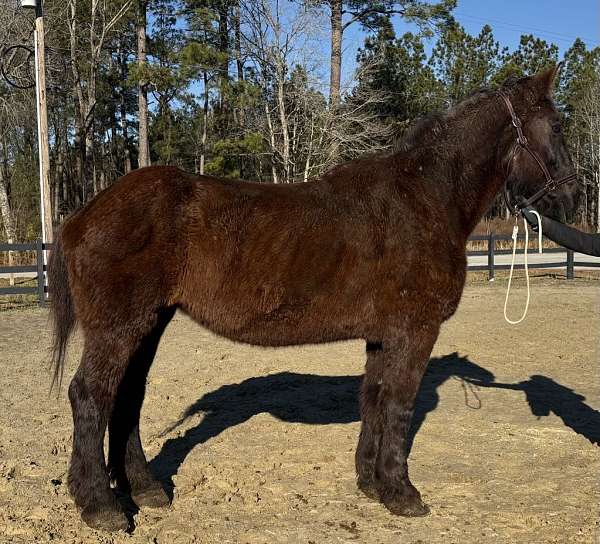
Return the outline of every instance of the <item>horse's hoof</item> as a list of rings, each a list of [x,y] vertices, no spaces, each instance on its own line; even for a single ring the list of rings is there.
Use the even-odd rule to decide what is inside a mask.
[[[170,501],[169,497],[162,487],[154,487],[154,486],[138,491],[140,492],[132,492],[132,499],[138,507],[161,508],[170,506]]]
[[[382,501],[385,506],[392,514],[407,517],[418,517],[425,516],[430,513],[429,507],[421,500],[420,493],[413,487],[403,491],[396,491],[392,493],[384,493],[382,497]]]
[[[421,501],[417,502],[415,501],[411,502],[401,501],[385,502],[384,504],[386,507],[392,514],[407,517],[420,517],[428,515],[430,513],[430,509],[426,504]]]
[[[357,482],[357,486],[360,491],[369,498],[376,501],[379,501],[379,494],[377,489],[375,485],[371,480],[371,482],[359,479]]]
[[[127,531],[129,528],[129,521],[124,512],[119,508],[106,506],[99,508],[87,506],[81,511],[81,518],[87,525],[93,529],[108,532]]]

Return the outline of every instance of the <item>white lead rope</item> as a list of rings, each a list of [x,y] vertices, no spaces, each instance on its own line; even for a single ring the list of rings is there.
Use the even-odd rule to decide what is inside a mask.
[[[518,225],[516,217],[513,229],[512,238],[513,242],[512,259],[511,264],[507,291],[504,306],[504,319],[510,324],[515,325],[521,323],[525,318],[527,314],[530,300],[530,285],[528,267],[528,253],[529,237],[527,221],[523,215],[523,221],[525,233],[524,266],[526,278],[527,293],[526,304],[522,316],[516,321],[510,319],[507,315],[507,308],[510,292],[516,253],[518,234]],[[536,215],[538,222],[538,253],[542,255],[542,223],[540,215],[536,210],[531,211]]]

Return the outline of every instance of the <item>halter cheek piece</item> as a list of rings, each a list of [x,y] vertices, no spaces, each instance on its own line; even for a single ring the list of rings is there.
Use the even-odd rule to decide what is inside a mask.
[[[522,149],[528,152],[538,165],[544,175],[546,182],[544,186],[530,197],[518,205],[511,203],[510,196],[506,182],[504,186],[504,195],[507,206],[511,213],[516,214],[517,210],[531,205],[540,199],[548,193],[554,191],[564,184],[576,179],[577,175],[575,172],[557,180],[552,177],[546,166],[536,151],[531,148],[528,141],[523,132],[521,120],[517,115],[507,94],[500,90],[497,92],[502,98],[511,116],[512,124],[515,128],[517,133],[516,145],[513,148],[511,157],[508,163],[510,165],[514,159],[518,149]]]

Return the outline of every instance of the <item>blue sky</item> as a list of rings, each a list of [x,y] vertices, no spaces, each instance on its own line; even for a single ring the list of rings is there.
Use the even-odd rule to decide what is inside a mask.
[[[502,47],[508,46],[511,51],[517,48],[521,34],[531,34],[556,44],[559,48],[561,57],[577,37],[582,38],[590,49],[600,45],[600,0],[459,0],[454,16],[472,36],[478,34],[483,26],[488,23],[492,28],[496,39]],[[326,94],[328,93],[330,44],[328,10],[323,9],[318,25],[322,27],[316,48],[318,61],[313,84]],[[356,64],[356,52],[363,44],[366,35],[357,23],[345,30],[343,45],[342,88],[353,85],[352,77]],[[417,27],[408,24],[400,17],[394,17],[395,32],[399,36],[408,31],[414,31]],[[280,4],[281,13],[285,15],[292,5],[299,10],[299,3],[292,0],[282,0]],[[430,52],[435,41],[435,37],[428,41],[427,47]],[[199,92],[200,83],[192,85],[192,90]]]
[[[599,29],[600,25],[600,0],[458,0],[458,5],[454,13],[455,17],[470,34],[477,34],[486,23],[492,27],[496,38],[502,46],[508,46],[511,50],[517,48],[521,34],[532,34],[555,44],[559,47],[561,57],[577,37],[583,38],[589,49],[600,45]],[[344,41],[344,73],[347,77],[354,68],[357,48],[362,45],[365,35],[356,24],[347,29]],[[396,34],[400,35],[414,28],[398,17],[394,19]]]
[[[485,23],[490,23],[499,42],[512,48],[517,45],[521,34],[530,33],[556,44],[562,52],[569,48],[576,37],[580,37],[592,48],[600,44],[598,29],[600,22],[599,0],[504,0],[500,1],[480,0],[459,0],[455,16],[469,33],[477,33]]]

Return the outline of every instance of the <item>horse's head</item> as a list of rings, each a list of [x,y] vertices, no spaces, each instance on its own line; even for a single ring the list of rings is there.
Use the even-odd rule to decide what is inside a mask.
[[[508,126],[505,133],[506,140],[512,143],[508,146],[508,152],[504,159],[507,174],[507,189],[512,198],[529,198],[546,188],[550,189],[533,204],[540,212],[563,221],[574,212],[579,197],[580,189],[575,178],[554,188],[549,179],[559,182],[574,172],[573,166],[562,130],[561,117],[555,106],[552,98],[554,83],[560,66],[556,66],[535,76],[505,82],[500,91],[504,99],[503,107],[514,110],[513,123]],[[521,122],[524,139],[518,140],[519,132],[516,126]]]

